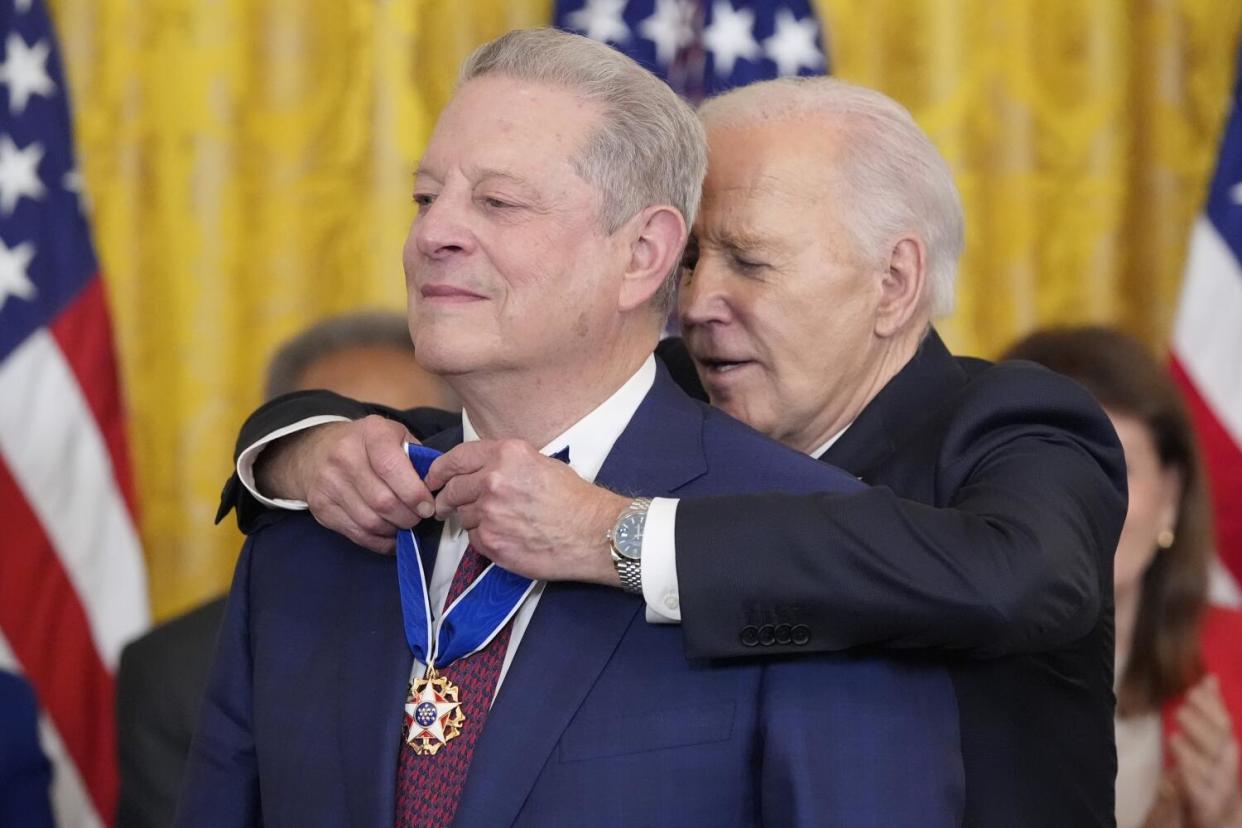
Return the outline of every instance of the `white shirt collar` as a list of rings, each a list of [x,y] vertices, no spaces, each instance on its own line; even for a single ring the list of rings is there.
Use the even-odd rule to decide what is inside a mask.
[[[818,459],[834,445],[839,440],[852,424],[852,421],[843,428],[830,437],[826,442],[810,453],[810,457]]]
[[[653,385],[656,374],[655,355],[650,355],[639,369],[605,401],[541,449],[542,454],[551,455],[569,446],[570,451],[570,466],[584,479],[593,482],[614,444],[628,425],[637,409]],[[463,442],[468,442],[480,439],[471,423],[467,411],[462,411]]]

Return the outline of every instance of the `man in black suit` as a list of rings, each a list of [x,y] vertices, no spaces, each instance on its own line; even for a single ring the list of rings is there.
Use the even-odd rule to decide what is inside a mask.
[[[171,826],[187,757],[225,608],[222,596],[156,627],[123,649],[118,676],[117,706],[121,783],[118,823],[121,828]],[[324,388],[377,401],[377,408],[393,414],[415,405],[449,407],[456,400],[440,379],[422,370],[414,359],[406,318],[400,313],[355,313],[323,320],[282,345],[268,367],[266,398],[303,399],[307,394],[335,396]],[[403,415],[416,435],[429,436],[460,419],[439,407],[410,408]],[[252,420],[263,426],[264,407]]]
[[[931,652],[951,665],[961,712],[969,826],[1109,825],[1113,823],[1112,555],[1125,513],[1124,462],[1115,436],[1099,407],[1076,385],[1026,363],[996,364],[951,356],[930,323],[951,309],[953,280],[962,244],[961,206],[946,164],[904,109],[882,95],[831,79],[798,79],[754,85],[709,102],[702,111],[709,137],[709,170],[679,305],[685,341],[712,403],[783,442],[855,473],[873,488],[853,495],[770,495],[654,501],[647,512],[640,571],[650,621],[681,622],[690,658],[771,655],[870,647]],[[531,452],[463,459],[427,478],[439,514],[456,511],[478,549],[506,567],[540,579],[591,580],[610,551],[603,539],[631,498],[582,484]],[[331,425],[288,440],[260,466],[259,488],[310,502],[318,518],[375,550],[390,548],[393,530],[431,514],[431,495],[394,461],[403,428],[351,403],[355,423]],[[296,421],[317,410],[307,399],[290,403],[274,422]],[[235,484],[221,508],[251,497]],[[244,428],[238,448],[249,447],[262,432]]]

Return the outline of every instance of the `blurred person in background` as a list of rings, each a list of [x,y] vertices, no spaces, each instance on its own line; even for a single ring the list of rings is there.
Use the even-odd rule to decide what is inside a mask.
[[[118,818],[120,828],[172,825],[186,759],[225,606],[223,596],[161,625],[129,645],[122,654],[118,679],[117,710],[122,788]],[[423,437],[441,430],[458,417],[446,410],[459,407],[454,395],[440,379],[424,371],[416,361],[407,321],[403,313],[361,312],[329,318],[300,333],[280,347],[269,365],[265,389],[266,399],[310,389],[366,398],[393,412],[411,433]]]
[[[1239,750],[1233,724],[1242,714],[1242,613],[1207,604],[1208,576],[1213,547],[1207,495],[1188,415],[1172,379],[1139,342],[1107,328],[1089,327],[1038,331],[1013,346],[1005,357],[1037,362],[1082,383],[1104,406],[1125,450],[1129,487],[1129,507],[1114,561],[1117,713],[1117,816],[1119,828],[1182,826],[1206,828],[1242,825],[1242,790],[1239,783]]]
[[[0,826],[22,826],[26,828],[50,828],[54,823],[49,795],[52,775],[51,766],[41,747],[38,732],[38,708],[33,689],[24,677],[0,669]]]

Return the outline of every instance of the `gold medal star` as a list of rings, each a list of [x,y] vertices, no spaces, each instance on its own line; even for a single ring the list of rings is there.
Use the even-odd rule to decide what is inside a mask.
[[[411,684],[405,707],[407,732],[406,740],[417,753],[433,755],[449,741],[459,735],[465,719],[458,696],[458,688],[445,677],[433,675],[415,681]]]

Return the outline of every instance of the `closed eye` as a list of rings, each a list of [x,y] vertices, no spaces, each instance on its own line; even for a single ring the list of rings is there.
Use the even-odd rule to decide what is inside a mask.
[[[517,205],[501,199],[493,197],[483,197],[481,200],[484,205],[490,209],[501,210],[515,208]]]
[[[732,251],[729,255],[730,262],[733,268],[739,272],[745,274],[755,274],[767,267],[766,263],[747,258],[736,251]]]

